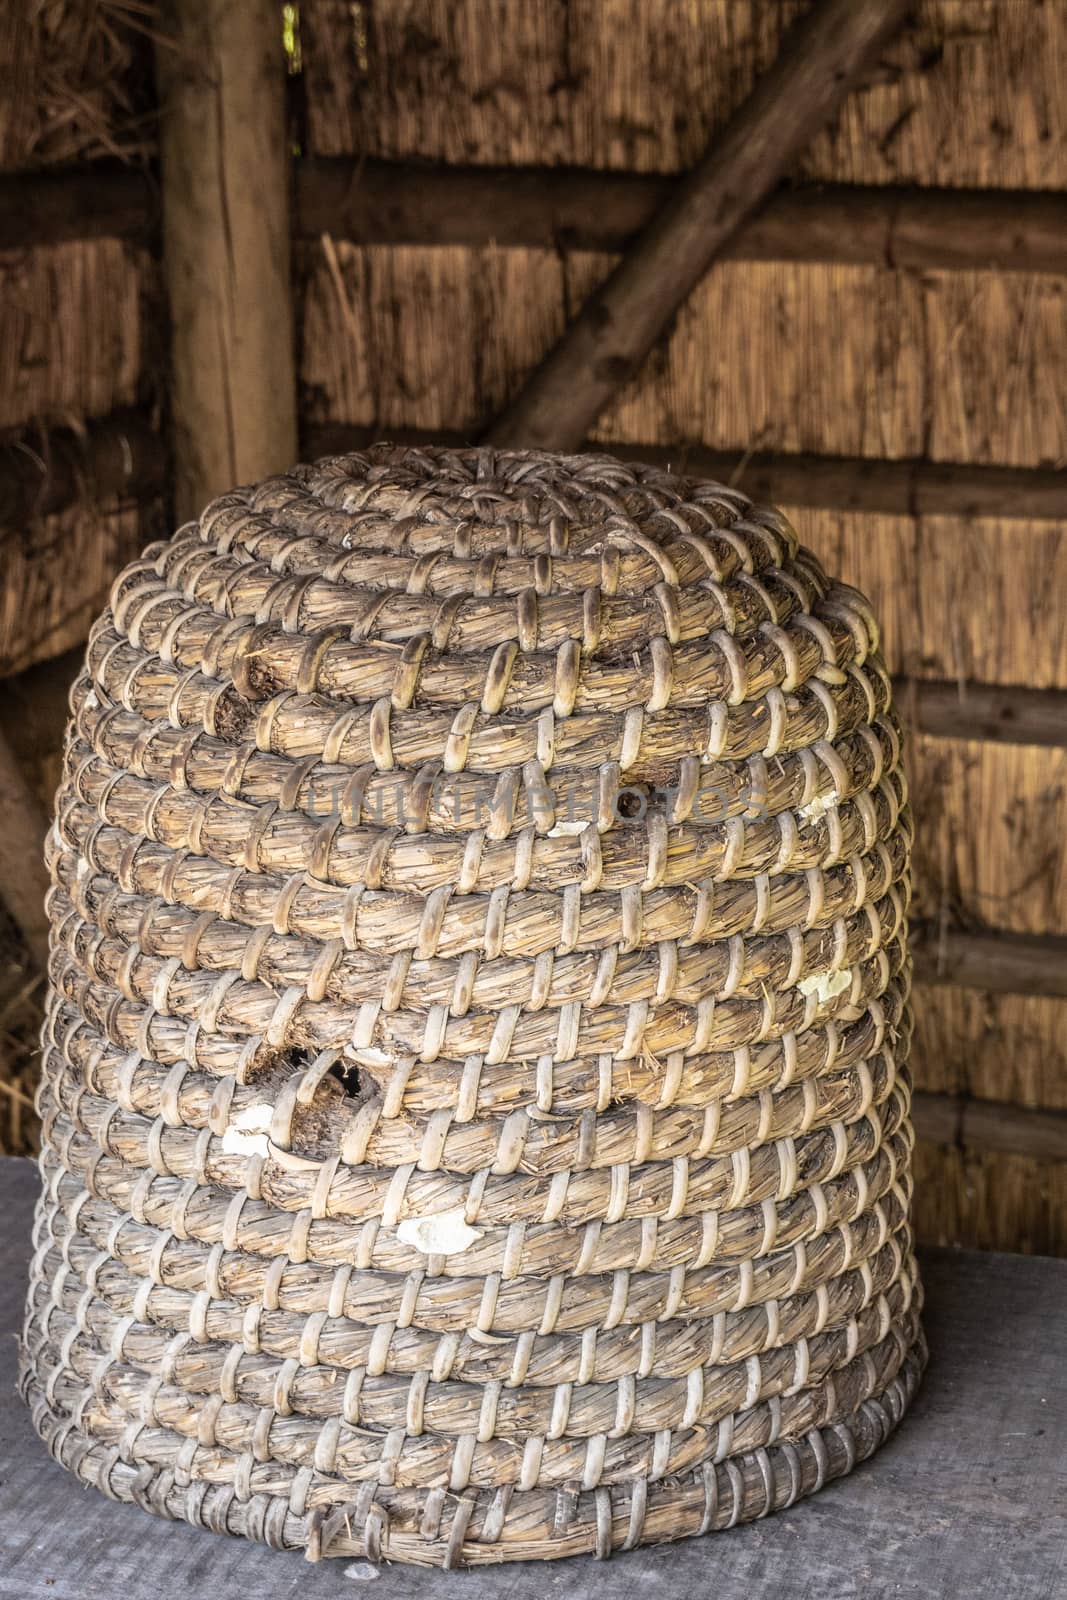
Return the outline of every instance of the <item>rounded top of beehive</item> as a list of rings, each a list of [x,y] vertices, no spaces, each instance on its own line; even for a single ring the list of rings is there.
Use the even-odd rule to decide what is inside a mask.
[[[755,506],[737,489],[602,455],[559,456],[540,452],[487,449],[401,448],[381,444],[363,453],[328,458],[236,494],[251,507],[284,523],[294,513],[302,530],[318,508],[318,532],[330,541],[358,553],[389,553],[433,571],[432,589],[458,593],[466,576],[474,593],[514,593],[523,587],[573,589],[599,583],[611,592],[642,594],[662,582],[682,586],[711,576],[723,582],[739,571],[751,573],[795,555],[797,538],[780,514]],[[460,568],[459,563],[484,563],[480,571]]]
[[[863,597],[828,580],[779,512],[754,506],[738,490],[604,457],[493,451],[381,447],[326,459],[222,496],[167,543],[152,548],[115,581],[112,621],[129,639],[235,687],[245,708],[286,691],[373,703],[373,761],[379,768],[435,758],[441,747],[417,738],[400,752],[388,728],[391,715],[449,706],[467,718],[444,752],[446,768],[470,755],[472,738],[488,768],[509,764],[516,745],[503,728],[495,752],[489,724],[512,714],[705,710],[714,704],[711,732],[695,746],[712,757],[775,753],[822,736],[832,738],[844,703],[859,699],[871,716],[885,703],[883,690],[848,672],[866,663],[878,641],[874,621]],[[686,726],[661,754],[693,753],[694,730]],[[788,698],[811,680],[824,688],[802,706]],[[617,741],[608,725],[595,729],[610,747]],[[543,759],[551,731],[536,742]]]

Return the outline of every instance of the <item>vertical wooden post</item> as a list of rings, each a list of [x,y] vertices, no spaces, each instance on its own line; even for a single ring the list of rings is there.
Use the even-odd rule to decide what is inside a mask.
[[[50,881],[41,855],[47,826],[40,804],[28,784],[5,736],[0,731],[0,897],[21,932],[28,949],[42,972],[48,968],[48,923],[43,903]]]
[[[294,463],[297,449],[295,377],[290,277],[289,166],[285,117],[285,73],[280,6],[268,0],[163,0],[157,70],[160,97],[164,272],[170,307],[175,503],[180,521],[195,515],[212,496]]]

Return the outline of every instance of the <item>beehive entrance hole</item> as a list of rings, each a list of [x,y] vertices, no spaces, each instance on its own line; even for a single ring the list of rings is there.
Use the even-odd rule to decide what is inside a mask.
[[[341,1058],[330,1067],[328,1075],[340,1082],[347,1098],[363,1102],[374,1093],[376,1086],[370,1076],[356,1064]]]
[[[630,784],[619,791],[616,801],[616,811],[620,820],[643,820],[649,808],[650,793],[646,785]]]
[[[378,1091],[378,1087],[370,1073],[353,1062],[340,1058],[327,1069],[326,1077],[340,1084],[346,1098],[359,1102],[365,1101]],[[298,1047],[285,1052],[279,1058],[275,1069],[279,1078],[288,1081],[295,1077],[300,1078],[314,1063],[317,1052]]]

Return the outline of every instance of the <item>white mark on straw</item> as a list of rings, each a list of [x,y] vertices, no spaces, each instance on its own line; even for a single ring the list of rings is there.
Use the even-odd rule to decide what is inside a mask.
[[[396,1057],[376,1047],[369,1046],[351,1050],[353,1057],[361,1064],[368,1066],[376,1066],[387,1067],[396,1065]]]
[[[405,1219],[397,1227],[397,1238],[426,1254],[452,1255],[460,1253],[482,1237],[482,1231],[471,1227],[466,1221],[463,1206],[452,1210],[432,1215]]]
[[[248,1106],[238,1113],[231,1119],[222,1136],[222,1147],[225,1152],[248,1156],[255,1154],[268,1155],[268,1137],[273,1111],[271,1105],[259,1103]]]
[[[799,808],[798,814],[807,820],[813,821],[820,818],[837,805],[839,796],[832,790],[830,793],[817,795],[809,802]]]
[[[842,969],[837,971],[812,974],[801,980],[797,985],[799,992],[805,996],[815,995],[820,1004],[825,1004],[831,999],[849,989],[852,983],[852,973],[850,969]]]

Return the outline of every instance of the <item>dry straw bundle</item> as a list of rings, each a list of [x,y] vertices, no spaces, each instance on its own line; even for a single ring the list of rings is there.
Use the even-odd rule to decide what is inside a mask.
[[[598,457],[381,448],[324,461],[227,496],[120,575],[79,679],[51,850],[54,952],[42,1091],[44,1192],[24,1343],[24,1386],[39,1433],[81,1480],[161,1514],[320,1555],[456,1564],[596,1552],[725,1528],[790,1504],[869,1456],[902,1417],[924,1360],[909,1224],[906,919],[909,835],[898,730],[868,606],[856,592],[830,583],[783,519],[728,489]]]

